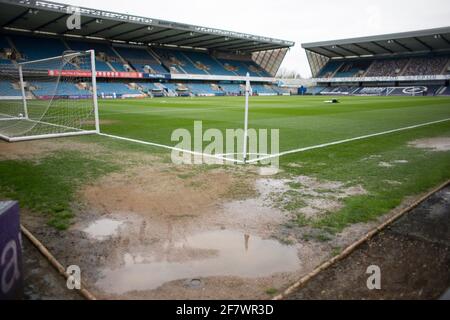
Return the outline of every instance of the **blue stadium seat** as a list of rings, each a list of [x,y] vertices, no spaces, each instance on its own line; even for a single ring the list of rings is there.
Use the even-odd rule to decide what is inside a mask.
[[[143,49],[135,48],[116,47],[115,48],[122,57],[129,62],[134,69],[139,72],[145,72],[145,68],[147,65],[154,70],[156,74],[165,74],[169,73],[150,53]]]

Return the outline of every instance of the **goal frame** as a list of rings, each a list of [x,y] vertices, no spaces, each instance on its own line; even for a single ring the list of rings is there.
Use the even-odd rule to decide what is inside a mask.
[[[54,126],[61,126],[58,125],[29,119],[28,114],[28,107],[23,76],[23,66],[29,64],[48,61],[61,58],[80,55],[80,53],[88,54],[90,58],[92,89],[95,125],[95,130],[79,130],[81,129],[65,126],[62,127],[76,131],[70,132],[49,134],[45,134],[17,137],[10,137],[0,133],[0,138],[8,142],[17,142],[35,140],[78,136],[83,135],[100,134],[100,125],[98,109],[98,104],[97,85],[96,76],[97,76],[95,60],[95,50],[88,50],[86,51],[79,51],[75,53],[36,60],[18,63],[18,69],[20,85],[20,89],[22,97],[23,111],[24,109],[23,119],[27,121],[31,121],[48,124]],[[19,118],[12,118],[10,119],[3,119],[6,120],[16,120]]]

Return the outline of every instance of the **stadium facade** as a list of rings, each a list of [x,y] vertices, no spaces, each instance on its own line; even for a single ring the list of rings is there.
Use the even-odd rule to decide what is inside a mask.
[[[93,9],[83,8],[47,1],[26,0],[20,1],[0,0],[0,69],[4,72],[22,62],[57,56],[69,51],[95,50],[99,96],[107,98],[126,97],[191,96],[240,95],[244,90],[242,85],[248,72],[250,75],[254,92],[260,95],[270,95],[289,94],[289,91],[276,85],[275,76],[289,49],[294,46],[294,42],[241,33]],[[52,95],[45,82],[36,79],[35,83],[26,84],[27,96],[43,97]],[[0,96],[21,96],[17,86],[5,79],[0,79]],[[67,86],[58,93],[73,97],[86,95],[82,87],[75,86]],[[65,70],[67,76],[69,71],[75,76],[83,77],[83,66],[73,63],[70,70]],[[58,66],[47,65],[48,75],[58,75]],[[68,20],[73,17],[77,17],[80,23],[73,28],[68,28]]]
[[[438,28],[418,31],[331,41],[320,42],[303,44],[316,86],[309,92],[314,94],[335,95],[450,95],[450,27]]]

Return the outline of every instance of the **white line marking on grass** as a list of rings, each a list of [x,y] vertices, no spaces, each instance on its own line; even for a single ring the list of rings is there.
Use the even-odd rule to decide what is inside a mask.
[[[196,156],[200,156],[212,158],[229,162],[234,163],[244,164],[244,161],[243,161],[236,159],[232,159],[218,155],[214,155],[202,153],[186,150],[165,145],[134,139],[102,133],[99,133],[100,136],[102,136],[110,138],[129,142],[146,145],[151,146],[162,148],[174,151],[182,152],[190,154]]]
[[[387,131],[353,138],[332,142],[319,145],[302,148],[288,151],[273,155],[253,160],[246,162],[250,164],[287,155],[292,154],[299,153],[311,150],[323,148],[327,147],[346,143],[370,138],[389,134],[418,128],[431,125],[445,122],[450,121],[450,117],[446,119],[441,120],[420,124],[406,127]]]

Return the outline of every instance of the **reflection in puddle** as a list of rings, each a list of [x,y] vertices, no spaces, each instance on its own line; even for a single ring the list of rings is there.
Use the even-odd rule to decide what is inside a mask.
[[[115,235],[119,230],[120,226],[124,223],[119,221],[108,219],[102,219],[94,222],[87,228],[83,230],[86,233],[91,237],[97,240],[104,240],[110,237]]]
[[[278,273],[295,271],[299,264],[296,247],[286,246],[276,241],[263,239],[236,232],[223,230],[223,231],[208,232],[189,237],[178,243],[173,244],[172,248],[181,248],[186,251],[199,251],[196,259],[186,259],[168,254],[164,256],[157,256],[150,254],[125,254],[125,264],[118,269],[105,269],[102,273],[102,278],[98,281],[97,286],[106,292],[114,294],[122,294],[133,291],[143,291],[156,289],[165,283],[177,280],[222,276],[231,276],[253,278],[268,276]],[[207,253],[202,256],[201,252]]]

